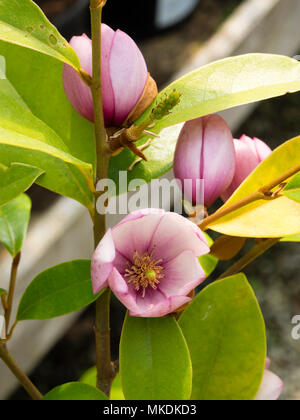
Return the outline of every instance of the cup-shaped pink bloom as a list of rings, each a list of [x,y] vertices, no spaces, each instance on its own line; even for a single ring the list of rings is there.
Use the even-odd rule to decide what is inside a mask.
[[[231,183],[235,170],[235,156],[232,133],[225,120],[218,115],[211,115],[200,118],[187,122],[184,126],[180,134],[175,154],[174,165],[174,170],[175,176],[180,182],[186,198],[194,205],[204,204],[200,202],[202,197],[201,192],[201,180],[204,180],[204,203],[206,207],[212,205],[215,201]]]
[[[283,388],[283,383],[280,378],[269,370],[270,365],[270,361],[271,360],[267,359],[266,366],[261,386],[259,391],[255,399],[258,400],[264,400],[273,401],[278,400],[282,392]]]
[[[121,126],[138,102],[142,95],[146,85],[148,74],[147,67],[143,55],[133,40],[125,33],[119,30],[114,31],[108,26],[102,23],[102,55],[101,59],[102,75],[102,84],[103,106],[106,127]],[[93,122],[94,120],[94,114],[91,90],[81,79],[75,70],[68,65],[64,65],[63,76],[63,82],[66,94],[76,111],[85,118]],[[91,77],[92,73],[92,41],[85,35],[80,36],[76,36],[71,39],[70,44],[77,54],[81,64],[81,68],[87,72]]]
[[[204,235],[198,227],[183,217],[173,213],[168,213],[162,210],[149,209],[141,211],[133,212],[116,226],[108,231],[100,243],[93,256],[91,269],[94,294],[109,286],[115,295],[129,310],[131,316],[142,317],[161,317],[173,312],[192,300],[187,295],[205,279],[205,274],[197,258],[209,252],[209,248]]]
[[[272,151],[266,143],[261,140],[257,138],[251,138],[245,135],[243,135],[239,140],[235,138],[234,142],[236,157],[236,168],[234,176],[231,184],[229,187],[222,195],[223,200],[226,201],[252,172],[256,169],[256,167],[272,153]]]

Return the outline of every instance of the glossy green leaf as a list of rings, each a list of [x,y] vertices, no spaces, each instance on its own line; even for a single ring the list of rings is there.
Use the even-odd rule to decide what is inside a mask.
[[[203,269],[207,278],[213,273],[217,266],[219,262],[218,258],[212,255],[208,254],[198,258],[199,262]],[[212,238],[206,233],[204,233],[205,236],[209,246],[211,248],[214,242]]]
[[[157,123],[154,129],[157,132],[166,127],[209,114],[237,106],[283,95],[289,92],[295,92],[300,90],[300,62],[285,56],[266,54],[248,54],[240,56],[227,58],[207,65],[178,79],[161,92],[156,100],[141,117],[137,123],[147,119],[156,103],[174,90],[182,94],[180,104],[174,108],[170,114]]]
[[[260,309],[252,290],[243,273],[235,276],[216,282],[204,289],[193,301],[184,312],[179,321],[180,326],[186,339],[191,354],[193,369],[193,384],[192,399],[199,400],[250,400],[254,399],[259,389],[263,375],[266,357],[266,340],[264,323]]]
[[[55,27],[49,22],[43,13],[33,1],[29,0],[0,0],[0,39],[6,42],[16,44],[42,53],[69,64],[75,68],[79,68],[80,64],[77,55],[64,38],[59,33]]]
[[[211,224],[209,228],[225,235],[241,237],[266,238],[278,238],[297,235],[300,233],[300,204],[282,195],[282,196],[273,200],[259,200],[242,208]],[[222,208],[225,208],[233,204],[255,192],[277,179],[291,169],[299,165],[300,147],[300,137],[297,137],[284,143],[273,152],[267,159],[263,161],[249,177],[244,182]]]
[[[5,167],[0,164],[0,206],[7,203],[17,197],[22,193],[26,191],[37,179],[43,172],[43,171],[37,168],[30,166],[17,163],[13,163],[9,168]]]
[[[121,379],[119,372],[114,379],[112,384],[110,396],[110,400],[125,400],[125,398],[122,390]],[[96,386],[97,378],[97,367],[93,367],[84,373],[80,379],[80,382],[93,386]]]
[[[174,318],[154,318],[150,319],[142,318],[134,318],[127,315],[124,323],[120,347],[120,366],[121,380],[125,398],[131,400],[184,400],[189,399],[191,392],[192,371],[190,358],[187,346],[181,331],[177,323]]]
[[[38,275],[27,288],[20,302],[17,315],[17,320],[38,320],[49,319],[75,312],[87,306],[95,301],[100,295],[93,295],[90,268],[90,260],[78,260],[58,265],[47,270]]]
[[[49,189],[58,193],[75,199],[80,202],[88,208],[92,208],[92,194],[88,186],[93,184],[93,170],[91,165],[76,158],[70,154],[68,148],[60,137],[50,128],[44,123],[36,117],[18,101],[13,97],[3,92],[1,88],[3,85],[4,81],[0,81],[0,150],[1,162],[8,166],[14,162],[18,162],[37,167],[46,172],[38,181],[39,184]]]
[[[160,134],[160,137],[153,140],[150,146],[146,149],[143,152],[147,158],[147,162],[139,162],[130,172],[128,170],[137,157],[132,152],[127,149],[117,156],[110,159],[109,177],[119,186],[119,191],[116,192],[120,194],[127,192],[130,182],[138,179],[146,181],[148,184],[152,180],[158,178],[167,172],[172,168],[173,164],[175,150],[178,138],[183,125],[181,124],[163,130]],[[120,179],[120,171],[127,171],[127,183],[124,179],[124,174],[122,174]],[[139,145],[143,144],[150,136],[144,136],[138,144]]]
[[[72,107],[65,94],[62,81],[62,75],[63,63],[60,62],[46,55],[40,54],[35,51],[19,47],[15,45],[0,42],[0,55],[4,56],[6,60],[6,81],[0,81],[0,85],[9,84],[8,81],[18,93],[20,101],[31,110],[34,115],[45,123],[49,127],[56,132],[63,141],[72,155],[83,161],[94,165],[95,161],[95,147],[93,129],[93,124],[80,116]]]
[[[120,374],[117,374],[117,375],[114,380],[112,385],[110,397],[111,400],[125,400],[125,398],[122,387],[121,378]]]
[[[0,241],[14,258],[20,251],[22,247],[27,231],[28,225],[30,219],[31,205],[31,200],[27,195],[23,194],[6,204],[0,207]]]
[[[293,236],[289,236],[282,238],[281,242],[300,242],[300,235],[297,235]]]
[[[96,366],[94,366],[86,371],[80,378],[79,381],[88,385],[93,386],[95,387],[97,383],[97,370]]]
[[[198,258],[199,262],[205,273],[207,279],[212,273],[213,273],[217,266],[219,262],[218,258],[215,257],[209,254]]]
[[[293,200],[299,203],[300,203],[300,173],[290,180],[290,181],[284,189],[283,192],[284,195]]]
[[[83,401],[87,400],[90,401],[94,400],[96,401],[105,400],[109,400],[101,391],[96,388],[89,385],[78,382],[74,382],[59,386],[50,391],[49,393],[44,396],[43,400],[48,401],[66,400],[73,401]]]
[[[0,296],[6,296],[7,295],[7,291],[3,289],[0,288]]]

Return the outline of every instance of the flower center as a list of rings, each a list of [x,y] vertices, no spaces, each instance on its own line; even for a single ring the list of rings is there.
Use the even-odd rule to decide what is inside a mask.
[[[163,267],[159,265],[163,260],[155,260],[153,257],[154,248],[150,254],[146,253],[141,255],[136,251],[133,256],[133,264],[127,262],[127,267],[126,271],[125,278],[127,278],[128,283],[133,285],[136,291],[143,290],[142,296],[144,299],[147,287],[149,286],[153,288],[152,289],[156,290],[159,283],[162,278],[164,278]]]

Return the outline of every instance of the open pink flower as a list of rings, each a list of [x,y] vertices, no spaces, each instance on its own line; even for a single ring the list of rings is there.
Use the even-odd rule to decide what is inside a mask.
[[[131,316],[144,317],[162,317],[172,312],[192,300],[187,295],[205,279],[205,274],[197,258],[209,252],[207,241],[199,228],[183,217],[173,213],[167,213],[162,210],[149,209],[132,213],[112,229],[108,231],[96,250],[92,260],[92,277],[94,294],[109,286],[116,296],[129,310]]]
[[[236,167],[234,176],[231,184],[228,188],[222,195],[223,200],[226,201],[252,172],[254,171],[259,164],[269,156],[272,152],[268,145],[261,140],[257,138],[251,138],[245,135],[244,135],[239,139],[234,139],[234,143],[236,158]]]
[[[264,400],[273,401],[278,400],[282,392],[283,387],[283,383],[280,378],[269,370],[268,370],[270,366],[271,362],[268,358],[266,362],[266,367],[265,371],[260,389],[256,397],[256,400]]]
[[[106,127],[121,126],[136,105],[143,93],[147,81],[148,73],[146,64],[143,56],[136,44],[127,34],[119,30],[114,31],[108,26],[102,23],[102,84],[103,106]],[[64,65],[63,76],[63,81],[66,94],[74,108],[85,118],[93,122],[94,116],[92,96],[90,88],[83,82],[75,70],[68,65]],[[85,70],[89,75],[92,75],[92,41],[85,35],[78,37],[76,36],[71,39],[70,44],[77,54],[81,64],[81,68]]]

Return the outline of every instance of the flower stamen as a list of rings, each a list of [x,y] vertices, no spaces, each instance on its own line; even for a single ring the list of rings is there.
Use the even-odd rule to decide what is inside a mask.
[[[146,253],[141,255],[136,251],[133,256],[133,265],[127,261],[127,267],[128,267],[125,271],[125,278],[128,278],[128,283],[133,285],[136,291],[139,291],[142,287],[142,297],[145,297],[146,290],[149,285],[152,289],[156,290],[159,283],[160,285],[160,280],[164,278],[163,267],[159,265],[163,261],[162,259],[156,260],[153,257],[154,247],[150,254]]]

